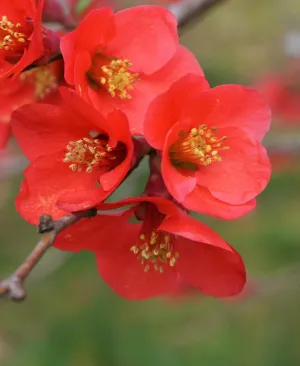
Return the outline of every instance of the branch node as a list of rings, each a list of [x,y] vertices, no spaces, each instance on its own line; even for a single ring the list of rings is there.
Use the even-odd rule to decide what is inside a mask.
[[[26,292],[24,288],[23,282],[20,278],[16,276],[12,276],[9,283],[9,295],[12,300],[18,302],[23,301],[26,297]]]
[[[91,209],[87,211],[86,216],[88,218],[92,218],[96,216],[97,216],[97,208],[91,208]]]
[[[17,302],[22,301],[26,298],[26,292],[23,285],[23,282],[18,276],[14,275],[1,282],[0,293],[0,297],[5,297]]]
[[[49,232],[53,230],[54,230],[54,222],[51,216],[46,214],[41,216],[40,215],[40,219],[39,224],[37,229],[38,233],[42,234],[43,233]]]

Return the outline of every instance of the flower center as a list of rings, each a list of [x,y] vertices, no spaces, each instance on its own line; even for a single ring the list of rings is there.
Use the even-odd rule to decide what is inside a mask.
[[[115,149],[107,144],[107,139],[93,139],[85,137],[76,141],[70,141],[66,148],[67,151],[63,160],[63,162],[70,163],[69,167],[73,172],[78,171],[79,172],[84,171],[90,174],[95,169],[104,169],[107,171],[113,169],[123,161],[125,157],[125,146],[119,142]]]
[[[27,37],[25,28],[19,23],[14,24],[8,20],[7,16],[2,16],[0,23],[0,50],[10,51],[15,53],[23,51],[24,49],[29,43],[28,37]]]
[[[57,88],[58,86],[57,82],[57,78],[51,68],[47,66],[42,66],[37,68],[23,72],[20,76],[21,80],[25,81],[27,80],[33,83],[35,89],[34,92],[35,97],[37,100],[41,100],[53,90]]]
[[[113,97],[118,97],[122,99],[130,99],[133,97],[127,92],[133,89],[133,84],[140,79],[138,79],[138,73],[133,73],[129,70],[132,66],[132,64],[129,60],[125,59],[114,59],[108,64],[103,64],[104,57],[100,55],[96,55],[99,57],[95,57],[93,61],[93,65],[90,69],[87,75],[88,78],[91,82],[91,86],[98,88],[101,86],[105,87],[110,95]]]
[[[169,155],[171,162],[175,167],[196,171],[202,166],[210,165],[213,162],[220,162],[222,159],[219,153],[220,151],[229,149],[229,146],[222,145],[227,138],[227,136],[217,137],[218,132],[216,127],[209,128],[205,125],[202,125],[197,128],[192,128],[189,132],[181,131],[176,142],[170,146]]]
[[[151,268],[163,274],[164,268],[164,264],[168,264],[169,266],[174,267],[176,262],[179,257],[178,252],[175,252],[173,247],[171,237],[170,239],[170,234],[164,232],[160,232],[152,230],[150,234],[142,233],[139,237],[137,244],[132,246],[130,249],[137,257],[137,259],[141,261],[141,263],[144,267],[144,271],[148,272]]]

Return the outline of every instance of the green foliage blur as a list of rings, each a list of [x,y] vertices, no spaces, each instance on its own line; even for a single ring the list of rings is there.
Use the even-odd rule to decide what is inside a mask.
[[[206,223],[212,227],[242,254],[248,270],[248,285],[243,295],[235,299],[217,300],[203,297],[195,292],[171,298],[163,298],[141,302],[130,302],[122,299],[108,288],[98,276],[93,255],[89,253],[70,254],[51,249],[32,274],[27,284],[28,297],[24,303],[17,304],[7,301],[0,301],[0,366],[7,366],[257,366],[300,366],[300,224],[300,165],[295,157],[289,169],[274,168],[274,174],[266,191],[259,197],[256,210],[244,218],[230,222],[199,216]],[[294,21],[295,14],[299,15],[298,30],[300,30],[300,0],[263,0],[232,0],[213,10],[199,23],[183,32],[181,42],[196,54],[212,85],[224,83],[238,83],[249,84],[260,75],[280,68],[284,61],[282,37]],[[24,259],[38,239],[35,229],[20,218],[15,210],[13,201],[21,181],[20,177],[0,181],[0,277],[8,274]],[[135,175],[120,188],[113,198],[141,193],[147,174],[147,165],[145,161]],[[271,137],[282,133],[275,129],[269,133]]]

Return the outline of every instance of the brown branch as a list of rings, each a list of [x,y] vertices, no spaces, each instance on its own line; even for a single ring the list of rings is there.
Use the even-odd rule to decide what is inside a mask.
[[[59,219],[54,221],[51,216],[45,215],[41,216],[38,228],[39,233],[43,234],[40,240],[33,250],[20,266],[16,270],[13,274],[0,282],[0,297],[8,297],[15,301],[20,301],[25,299],[26,293],[24,286],[24,282],[33,269],[48,249],[53,243],[57,235],[63,230],[83,218],[95,216],[97,212],[94,208],[89,210],[75,213],[71,213]]]
[[[169,10],[177,17],[178,23],[178,29],[180,30],[184,28],[200,18],[209,10],[215,6],[227,0],[182,0],[182,1],[170,5]]]

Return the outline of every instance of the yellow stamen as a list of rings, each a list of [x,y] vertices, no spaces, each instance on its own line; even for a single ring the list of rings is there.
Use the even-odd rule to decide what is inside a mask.
[[[75,141],[70,141],[66,148],[67,152],[65,154],[63,161],[67,163],[71,163],[68,167],[73,171],[84,171],[88,173],[92,172],[94,168],[106,166],[109,167],[114,164],[113,161],[117,159],[113,151],[112,153],[112,148],[103,141],[98,139],[92,139],[84,137],[83,139]]]
[[[25,33],[19,31],[22,27],[20,23],[13,23],[8,20],[7,16],[2,16],[0,23],[0,50],[10,51],[14,52],[23,49],[29,42]]]
[[[132,66],[132,63],[127,59],[110,59],[98,53],[93,59],[93,63],[92,67],[88,70],[87,76],[89,83],[91,87],[98,91],[100,87],[106,89],[112,97],[118,97],[122,99],[131,99],[132,97],[129,93],[129,91],[133,90],[133,84],[140,79],[138,79],[138,73],[133,73],[129,70]]]
[[[132,84],[138,80],[138,73],[131,73],[128,69],[132,67],[132,63],[126,59],[122,60],[118,59],[116,60],[112,60],[109,65],[105,65],[101,67],[104,76],[101,77],[100,81],[102,85],[106,85],[111,96],[115,97],[116,95],[122,99],[129,99],[133,98],[128,93],[129,90],[133,90],[133,86]]]
[[[134,245],[129,250],[134,253],[141,262],[142,265],[145,265],[144,269],[145,273],[152,269],[163,274],[164,270],[164,265],[167,264],[171,267],[174,267],[179,257],[179,253],[174,251],[173,245],[170,239],[170,235],[163,232],[158,232],[153,229],[150,235],[142,234],[140,235],[138,244]]]
[[[21,80],[28,81],[33,83],[35,88],[34,94],[36,99],[39,100],[43,99],[47,95],[53,90],[58,87],[57,79],[53,71],[47,66],[42,66],[23,72],[20,76]]]
[[[223,146],[223,142],[227,139],[227,136],[217,137],[217,127],[208,128],[206,125],[202,125],[197,128],[192,128],[187,134],[185,131],[181,131],[178,136],[178,140],[170,147],[169,154],[170,159],[173,165],[178,167],[185,168],[189,170],[198,170],[200,166],[205,166],[209,165],[213,162],[220,162],[222,159],[219,153],[220,151],[229,149],[229,146]]]

